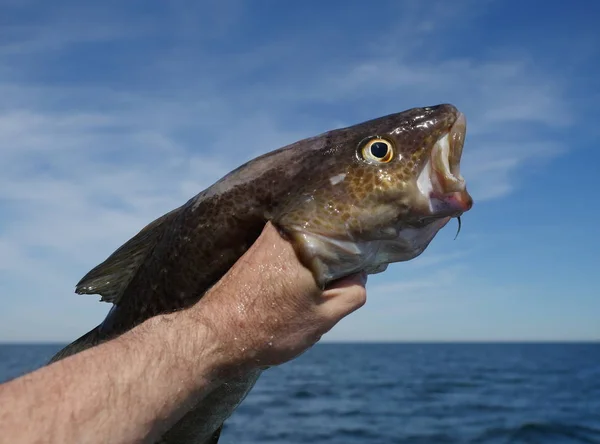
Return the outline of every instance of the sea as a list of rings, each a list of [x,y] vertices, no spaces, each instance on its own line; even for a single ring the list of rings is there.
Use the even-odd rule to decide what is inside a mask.
[[[266,371],[254,389],[225,425],[219,444],[299,443],[323,444],[394,443],[481,443],[600,443],[600,343],[493,343],[433,343],[339,344],[327,343],[317,345],[294,361]],[[29,345],[0,345],[0,381],[8,380],[43,365],[63,344]]]

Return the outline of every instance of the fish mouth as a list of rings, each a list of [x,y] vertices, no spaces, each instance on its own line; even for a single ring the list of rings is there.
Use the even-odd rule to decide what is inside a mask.
[[[437,141],[432,150],[431,155],[417,180],[419,191],[428,199],[430,215],[436,217],[457,217],[472,208],[473,200],[466,188],[466,183],[460,172],[460,164],[466,132],[466,119],[464,114],[460,113],[448,132]]]

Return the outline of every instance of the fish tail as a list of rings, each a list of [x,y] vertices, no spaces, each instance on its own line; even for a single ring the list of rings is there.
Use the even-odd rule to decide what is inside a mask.
[[[100,325],[99,325],[70,344],[65,347],[52,357],[48,364],[55,362],[67,357],[75,354],[99,344],[101,342]]]

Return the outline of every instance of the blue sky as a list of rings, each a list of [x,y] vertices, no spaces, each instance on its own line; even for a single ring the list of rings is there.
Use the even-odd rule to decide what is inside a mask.
[[[516,1],[330,1],[326,2],[236,1],[107,1],[103,2],[0,0],[0,341],[65,341],[74,339],[99,323],[110,308],[95,296],[74,295],[74,285],[89,270],[150,221],[182,203],[246,160],[304,137],[415,106],[452,102],[466,114],[469,128],[461,168],[477,203],[463,221],[463,231],[454,242],[455,224],[444,229],[421,257],[408,263],[391,265],[386,273],[370,278],[367,305],[343,321],[325,339],[331,340],[600,340],[600,286],[598,282],[600,160],[599,141],[600,59],[599,3]]]

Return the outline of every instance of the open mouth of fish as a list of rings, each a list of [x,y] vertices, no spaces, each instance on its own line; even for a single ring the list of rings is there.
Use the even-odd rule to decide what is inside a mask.
[[[472,208],[473,201],[466,189],[466,183],[460,172],[460,163],[466,132],[466,120],[462,112],[448,132],[438,140],[433,149],[431,155],[417,180],[417,184],[420,191],[429,201],[429,210],[432,217],[457,217]]]

